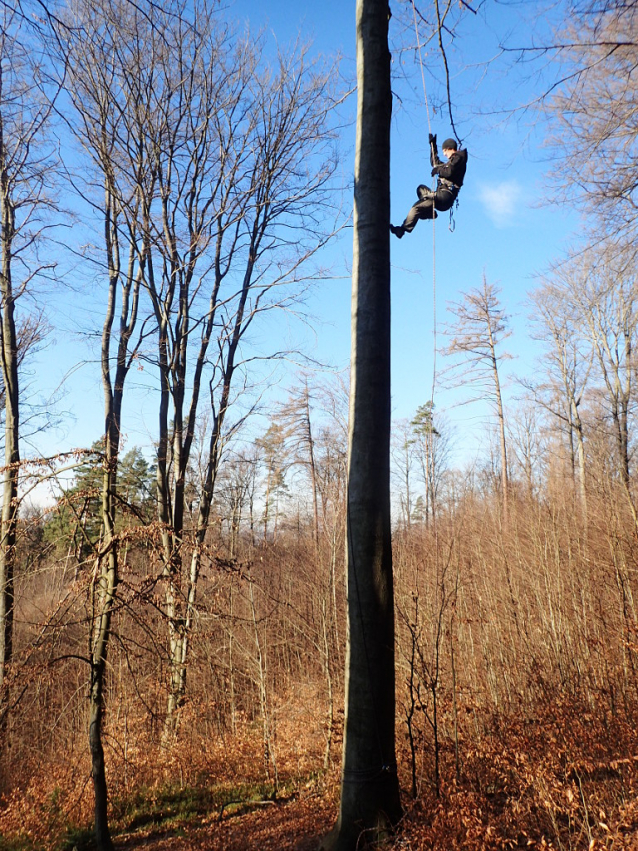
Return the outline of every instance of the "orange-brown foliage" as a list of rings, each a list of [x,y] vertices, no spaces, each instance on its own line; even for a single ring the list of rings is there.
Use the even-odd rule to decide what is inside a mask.
[[[508,522],[504,525],[496,497],[470,491],[438,510],[436,525],[415,524],[394,534],[397,622],[397,745],[406,815],[389,847],[417,849],[638,848],[638,629],[634,602],[638,589],[638,535],[625,492],[591,494],[585,522],[568,488],[556,488],[543,500],[511,494]],[[345,619],[342,544],[326,533],[316,550],[311,525],[298,521],[287,527],[282,520],[275,543],[233,542],[237,559],[224,560],[224,540],[210,540],[212,557],[203,569],[188,674],[188,694],[173,747],[160,745],[167,680],[166,634],[159,572],[148,551],[131,552],[123,579],[110,650],[106,702],[107,777],[119,847],[236,849],[313,847],[336,817],[342,720]],[[49,574],[21,580],[19,643],[11,691],[22,695],[4,730],[0,836],[28,836],[34,848],[52,847],[70,824],[90,825],[92,804],[86,725],[86,634],[83,577],[69,578],[51,565]],[[221,789],[231,801],[239,783],[266,783],[277,795],[236,812],[222,806],[181,827],[182,839],[169,828],[132,828],[129,801],[142,794],[150,805],[167,786]],[[54,610],[56,614],[42,638],[42,621]]]

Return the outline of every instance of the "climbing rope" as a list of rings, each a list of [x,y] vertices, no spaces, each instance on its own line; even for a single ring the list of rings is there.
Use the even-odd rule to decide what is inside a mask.
[[[437,359],[437,321],[436,298],[436,236],[435,219],[433,214],[432,223],[432,269],[433,313],[433,367],[430,406],[430,426],[426,438],[426,450],[429,454],[428,474],[429,478],[434,476],[434,421],[433,416],[436,381]],[[413,16],[419,59],[428,126],[428,132],[432,134],[429,105],[425,80],[422,50],[418,28],[416,9],[414,0],[412,0]],[[426,481],[426,490],[432,485],[430,494],[432,498],[432,519],[434,534],[435,559],[436,571],[436,591],[437,599],[440,590],[438,525],[436,519],[434,504],[434,482],[433,477],[432,482]],[[418,595],[418,579],[415,575],[415,590]]]
[[[437,335],[436,308],[436,236],[435,219],[433,216],[432,220],[433,248],[432,256],[433,260],[433,368],[433,374],[431,396],[431,409],[433,409],[436,380]],[[413,17],[420,67],[424,98],[425,103],[429,134],[431,134],[431,125],[429,105],[424,73],[424,67],[422,53],[422,47],[419,34],[415,2],[412,0]],[[429,439],[432,440],[432,431],[431,429]]]

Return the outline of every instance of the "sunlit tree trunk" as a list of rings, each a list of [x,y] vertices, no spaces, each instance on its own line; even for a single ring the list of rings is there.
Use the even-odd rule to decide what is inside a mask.
[[[122,406],[125,382],[133,356],[129,346],[137,319],[139,293],[144,264],[144,249],[140,249],[140,264],[134,277],[138,247],[130,243],[129,263],[124,275],[120,265],[118,202],[110,186],[106,191],[105,218],[106,250],[109,273],[109,287],[107,307],[103,328],[101,356],[102,380],[105,404],[104,465],[102,488],[102,536],[91,591],[91,643],[90,650],[91,678],[89,700],[89,738],[95,799],[95,833],[98,851],[110,851],[112,844],[108,822],[107,791],[103,744],[104,691],[107,655],[118,582],[118,542],[115,529],[118,467],[120,448]],[[121,295],[121,307],[115,364],[111,364],[111,344],[115,336],[113,328],[119,288]]]
[[[41,41],[32,39],[22,24],[23,13],[18,4],[6,3],[0,9],[0,404],[4,417],[4,443],[2,485],[2,506],[0,516],[0,687],[5,682],[6,668],[13,654],[14,608],[14,578],[16,563],[16,537],[18,522],[18,484],[20,468],[19,436],[21,423],[20,408],[19,366],[29,348],[41,339],[40,321],[22,311],[21,322],[16,320],[16,305],[19,298],[28,293],[39,272],[53,264],[42,265],[38,255],[47,226],[48,212],[55,208],[55,202],[46,194],[54,181],[54,160],[48,148],[46,130],[55,94],[48,89],[48,75],[41,73]]]
[[[134,279],[136,246],[131,245],[127,275],[121,275],[119,246],[117,201],[111,187],[106,192],[105,217],[106,248],[109,273],[109,287],[107,309],[103,328],[101,357],[103,390],[105,403],[105,421],[102,496],[102,531],[91,590],[91,638],[90,653],[91,675],[89,699],[89,739],[95,800],[95,833],[98,851],[110,851],[112,844],[108,822],[108,804],[103,742],[104,693],[107,655],[111,632],[111,625],[118,584],[118,544],[115,527],[117,491],[117,479],[121,432],[121,416],[124,387],[132,356],[128,346],[136,323],[139,292],[143,263]],[[119,288],[122,300],[115,365],[111,363],[111,345],[114,335],[113,326]]]
[[[108,65],[118,51],[109,37],[111,16],[119,13],[112,6],[89,4],[74,9],[83,24],[77,30],[69,29],[65,56],[69,63],[68,93],[77,117],[71,126],[102,176],[104,195],[100,207],[103,211],[104,262],[107,272],[107,301],[101,339],[101,373],[104,403],[103,473],[101,491],[101,537],[96,551],[88,602],[90,683],[89,694],[89,743],[94,791],[95,837],[98,851],[111,851],[112,845],[108,820],[108,802],[103,737],[107,660],[119,579],[118,542],[116,531],[118,465],[121,443],[121,421],[125,382],[139,345],[133,341],[138,315],[140,290],[146,264],[149,207],[145,204],[144,192],[153,192],[153,177],[143,152],[144,131],[132,126],[128,134],[121,132],[122,100],[135,101],[135,81],[140,79],[140,68],[131,57],[123,75],[132,88],[122,93],[115,81],[116,75],[101,75],[95,70]],[[119,38],[126,43],[145,39],[134,21],[118,18]],[[124,178],[117,168],[123,162],[129,167]]]
[[[11,267],[15,214],[5,160],[1,118],[0,121],[0,220],[2,226],[0,272],[0,298],[2,377],[4,387],[5,445],[0,534],[0,687],[4,681],[6,666],[11,662],[13,643],[13,623],[15,552],[18,509],[18,480],[20,456],[18,439],[19,431],[19,398],[17,341]]]
[[[388,35],[389,9],[386,0],[357,0],[357,51],[358,103],[355,184],[352,317],[352,366],[350,415],[347,531],[348,637],[346,672],[346,712],[340,812],[335,832],[325,845],[343,851],[361,847],[360,837],[373,841],[400,818],[401,812],[395,757],[394,613],[390,513],[390,327],[389,179],[391,98]]]

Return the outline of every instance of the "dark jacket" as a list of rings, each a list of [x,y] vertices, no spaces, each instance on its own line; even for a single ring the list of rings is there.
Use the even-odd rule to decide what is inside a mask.
[[[463,183],[467,165],[468,153],[466,149],[457,150],[450,157],[447,163],[443,163],[439,158],[437,149],[435,144],[431,144],[431,153],[432,175],[437,175],[441,187],[454,191],[456,196]]]

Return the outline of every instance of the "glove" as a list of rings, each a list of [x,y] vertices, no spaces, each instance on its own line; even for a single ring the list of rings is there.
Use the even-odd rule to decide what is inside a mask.
[[[429,141],[430,145],[434,144],[435,146],[437,142],[437,138],[436,134],[429,133]]]
[[[434,176],[439,174],[439,167],[437,166],[431,169],[431,176]]]

